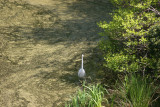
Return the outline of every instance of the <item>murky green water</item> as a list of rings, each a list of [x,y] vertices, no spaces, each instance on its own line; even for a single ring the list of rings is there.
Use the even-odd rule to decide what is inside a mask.
[[[111,12],[112,6],[108,3],[104,4],[98,3],[88,2],[84,0],[1,0],[0,7],[0,46],[0,64],[0,107],[53,107],[62,106],[79,87],[79,83],[77,75],[78,70],[80,67],[80,61],[82,52],[85,55],[84,60],[87,76],[90,76],[92,78],[96,77],[97,68],[99,59],[96,51],[97,43],[100,38],[97,33],[101,30],[97,27],[97,23],[101,20],[110,20],[109,12]]]

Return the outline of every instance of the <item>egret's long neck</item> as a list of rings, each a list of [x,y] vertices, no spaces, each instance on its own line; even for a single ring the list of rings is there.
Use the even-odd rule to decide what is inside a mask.
[[[82,56],[82,66],[81,64],[83,70],[83,54]]]

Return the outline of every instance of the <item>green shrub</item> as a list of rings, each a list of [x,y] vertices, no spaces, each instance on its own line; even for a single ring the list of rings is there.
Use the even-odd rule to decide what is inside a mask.
[[[134,72],[138,71],[144,73],[142,74],[148,73],[152,73],[154,74],[159,73],[160,69],[159,70],[160,54],[160,28],[159,24],[160,18],[160,14],[157,14],[153,9],[157,11],[158,12],[159,7],[156,7],[155,3],[158,3],[158,0],[132,0],[134,1],[126,0],[113,0],[113,1],[117,6],[118,4],[118,8],[112,16],[113,16],[113,20],[109,23],[105,22],[101,22],[97,25],[103,29],[104,29],[104,32],[100,33],[100,35],[105,36],[107,36],[107,38],[103,40],[99,43],[100,48],[103,50],[106,63],[103,65],[109,69],[116,72]]]

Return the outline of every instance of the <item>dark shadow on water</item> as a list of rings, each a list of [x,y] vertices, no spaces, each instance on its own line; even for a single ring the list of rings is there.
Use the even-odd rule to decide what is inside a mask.
[[[80,69],[81,65],[81,53],[80,55],[76,55],[71,59],[66,62],[59,62],[55,60],[52,61],[48,63],[45,63],[43,62],[36,66],[35,70],[36,69],[53,68],[53,70],[49,71],[44,70],[40,70],[39,73],[35,74],[33,77],[39,78],[46,81],[50,79],[56,79],[67,84],[79,85],[78,70]],[[91,51],[86,50],[85,53],[86,56],[84,56],[84,68],[86,72],[86,79],[88,83],[92,82],[96,82],[98,80],[103,79],[103,76],[100,74],[103,67],[103,62],[104,60],[98,48],[96,46],[95,50],[94,48],[91,54]],[[60,69],[54,69],[55,65],[56,66],[59,65],[60,67]],[[31,63],[31,65],[35,65],[35,63]],[[75,60],[80,59],[77,61]]]
[[[9,33],[10,37],[11,38],[15,37],[15,40],[28,39],[33,39],[36,44],[40,41],[46,41],[45,43],[51,44],[52,45],[56,43],[63,42],[80,42],[84,40],[87,41],[95,41],[99,39],[98,33],[102,29],[98,28],[97,23],[104,20],[109,21],[111,20],[109,13],[112,12],[113,7],[112,9],[111,3],[109,3],[109,2],[105,4],[97,2],[90,2],[83,0],[81,1],[76,1],[67,5],[67,9],[61,12],[67,15],[68,14],[73,14],[72,18],[70,19],[66,17],[65,21],[64,19],[63,19],[59,16],[60,14],[58,10],[50,8],[51,9],[46,8],[43,6],[35,6],[28,4],[23,5],[27,7],[28,7],[29,11],[32,7],[33,8],[37,11],[33,13],[33,18],[35,18],[35,22],[30,25],[27,27],[19,26],[14,26],[6,28],[6,29],[11,30],[13,31]],[[21,32],[22,33],[17,36],[15,36],[19,33],[17,32]],[[60,8],[60,5],[56,7]],[[28,27],[30,26],[32,26],[33,27]]]
[[[101,74],[101,70],[103,69],[103,64],[104,60],[101,53],[97,51],[101,51],[96,47],[90,55],[88,52],[89,56],[85,57],[84,60],[84,67],[86,74],[86,80],[89,84],[91,82],[95,82],[97,81],[98,83],[98,80],[102,80],[104,78]],[[76,86],[77,84],[77,82],[76,82],[74,81],[76,81],[78,80],[79,82],[78,73],[79,68],[80,70],[81,64],[81,60],[77,62],[77,66],[79,66],[75,68],[77,69],[72,68],[74,69],[70,69],[64,68],[68,71],[72,71],[69,73],[65,74],[60,77],[61,80],[67,83],[75,83]],[[80,56],[79,58],[81,58]]]
[[[58,5],[57,8],[41,6],[36,6],[28,4],[23,5],[19,4],[19,6],[22,6],[22,10],[29,11],[33,11],[32,18],[35,22],[24,22],[23,25],[19,24],[10,26],[0,26],[0,33],[9,41],[16,47],[26,48],[29,44],[34,45],[41,44],[46,44],[54,47],[55,45],[60,44],[66,46],[55,50],[60,52],[72,45],[84,42],[89,46],[89,44],[95,43],[100,40],[101,37],[97,34],[102,31],[97,25],[98,22],[106,20],[108,23],[111,19],[109,13],[112,12],[112,7],[110,3],[106,4],[95,2],[90,2],[83,0],[78,0],[74,2],[67,4],[67,9],[62,11],[62,13],[58,12]],[[39,69],[40,72],[26,79],[38,78],[45,84],[46,80],[56,79],[67,84],[72,84],[76,86],[79,85],[79,80],[77,74],[79,69],[81,65],[81,53],[85,54],[84,61],[84,66],[87,76],[89,82],[93,82],[97,80],[103,78],[99,76],[99,70],[101,70],[102,62],[103,62],[103,58],[97,47],[92,49],[88,48],[83,50],[83,49],[67,61],[61,62],[59,60],[55,60],[46,62],[41,59],[42,57],[37,52],[37,58],[33,58],[29,66],[32,66],[29,68],[24,64],[23,71],[31,69],[35,70]],[[45,56],[44,59],[50,57],[55,56],[50,54],[55,54],[57,55],[61,53],[45,53],[49,56]],[[45,71],[45,68],[53,68],[51,71]],[[72,18],[64,17],[68,15],[73,17]],[[54,65],[58,67],[59,64],[60,68],[55,68],[54,70]],[[35,59],[42,62],[34,62]],[[49,87],[52,89],[53,85],[52,83]],[[60,15],[64,13],[63,17]],[[59,8],[61,7],[59,4]],[[58,90],[58,86],[56,89]]]
[[[26,9],[31,10],[32,8],[36,10],[37,11],[33,13],[33,18],[35,18],[35,22],[34,23],[30,23],[30,25],[24,26],[11,26],[7,27],[3,26],[0,26],[0,30],[1,34],[4,34],[10,41],[14,41],[21,47],[22,47],[29,43],[33,44],[37,44],[42,41],[43,41],[44,44],[55,45],[59,43],[61,43],[67,47],[74,43],[84,42],[83,41],[90,43],[91,42],[97,42],[100,38],[99,34],[97,33],[101,31],[99,27],[98,29],[97,23],[102,20],[105,20],[109,22],[111,18],[109,14],[110,13],[112,12],[113,6],[109,2],[105,4],[98,2],[90,2],[82,0],[78,1],[71,3],[67,5],[67,9],[61,12],[67,15],[68,14],[73,14],[73,16],[70,20],[69,18],[64,20],[64,19],[59,16],[60,14],[56,9],[50,8],[46,8],[43,6],[34,6],[29,4],[21,5],[27,7]],[[89,55],[85,58],[89,61],[87,61],[84,66],[86,69],[87,76],[91,76],[89,75],[93,73],[92,78],[95,78],[94,71],[95,73],[97,72],[99,68],[97,67],[100,62],[99,61],[97,54],[97,50],[92,53],[93,52],[89,51],[93,49],[88,49],[75,56],[70,60],[66,62],[58,62],[56,63],[61,64],[62,68],[61,67],[61,72],[66,71],[67,73],[62,76],[61,75],[61,80],[69,83],[73,83],[73,82],[78,80],[77,73],[77,72],[80,67],[80,61],[78,62],[73,62],[77,59],[81,59],[81,53],[85,53]],[[48,79],[53,78],[52,76],[54,75],[55,71],[48,73],[42,73],[37,75],[42,75],[42,78]],[[70,64],[71,63],[75,63],[72,68],[67,68],[68,64]],[[50,64],[44,66],[46,67],[54,65],[51,62]],[[28,41],[30,42],[17,43],[21,41]],[[43,65],[39,66],[42,67]]]

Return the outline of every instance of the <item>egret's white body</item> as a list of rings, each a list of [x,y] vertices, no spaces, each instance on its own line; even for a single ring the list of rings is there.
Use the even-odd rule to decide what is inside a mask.
[[[83,57],[84,55],[82,53],[82,64],[80,70],[79,68],[78,77],[80,78],[84,78],[86,74],[85,75],[85,70],[83,68]]]

